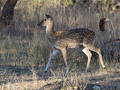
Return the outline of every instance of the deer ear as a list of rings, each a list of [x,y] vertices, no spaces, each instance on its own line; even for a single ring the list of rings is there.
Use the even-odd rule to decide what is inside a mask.
[[[51,16],[47,14],[45,14],[46,19],[47,18],[50,18]]]

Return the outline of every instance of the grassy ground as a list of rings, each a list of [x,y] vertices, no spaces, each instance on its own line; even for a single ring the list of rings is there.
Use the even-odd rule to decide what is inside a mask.
[[[119,90],[120,88],[120,68],[118,63],[115,67],[111,65],[112,68],[108,67],[106,69],[94,70],[94,68],[92,72],[85,73],[84,71],[81,71],[81,69],[73,71],[71,70],[65,77],[64,74],[64,69],[52,70],[52,69],[47,73],[43,73],[43,69],[40,69],[43,67],[33,70],[32,70],[29,68],[24,68],[16,67],[18,68],[12,67],[0,67],[0,89],[3,90]],[[99,89],[91,89],[93,88],[101,88]]]

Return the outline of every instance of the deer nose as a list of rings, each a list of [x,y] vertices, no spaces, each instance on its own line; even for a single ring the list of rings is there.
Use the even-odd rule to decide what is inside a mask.
[[[40,22],[38,22],[37,26],[42,26],[42,25],[44,21],[43,20]]]
[[[36,26],[41,26],[41,22],[40,22],[36,24],[38,25]]]
[[[40,30],[45,30],[46,28],[47,27],[37,24],[37,28],[42,29]]]

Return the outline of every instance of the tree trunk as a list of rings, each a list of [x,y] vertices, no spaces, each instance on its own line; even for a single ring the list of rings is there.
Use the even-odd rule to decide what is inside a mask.
[[[7,0],[2,10],[2,14],[0,18],[0,24],[4,25],[5,26],[9,25],[13,19],[14,15],[14,9],[16,4],[18,0]]]

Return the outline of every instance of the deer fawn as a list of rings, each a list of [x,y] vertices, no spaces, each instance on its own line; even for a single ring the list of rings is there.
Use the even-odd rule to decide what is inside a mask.
[[[105,67],[101,53],[101,52],[100,48],[96,48],[93,44],[93,43],[95,36],[95,32],[92,31],[86,28],[81,28],[69,30],[57,31],[55,31],[53,30],[54,24],[53,18],[49,15],[46,15],[45,19],[43,19],[40,23],[39,21],[38,26],[45,26],[46,28],[46,35],[47,39],[53,50],[49,57],[48,62],[45,68],[45,73],[48,69],[48,68],[50,65],[51,60],[60,52],[62,53],[64,60],[64,62],[67,68],[67,72],[68,71],[67,56],[67,48],[77,48],[78,46],[78,49],[80,45],[83,45],[84,49],[82,50],[86,55],[88,58],[86,69],[86,71],[85,69],[86,73],[89,68],[90,63],[92,55],[91,51],[92,51],[96,52],[99,56],[99,59],[101,64],[104,69]],[[99,23],[100,31],[104,31],[104,25],[107,20],[108,22],[108,19],[104,18],[102,18]]]

